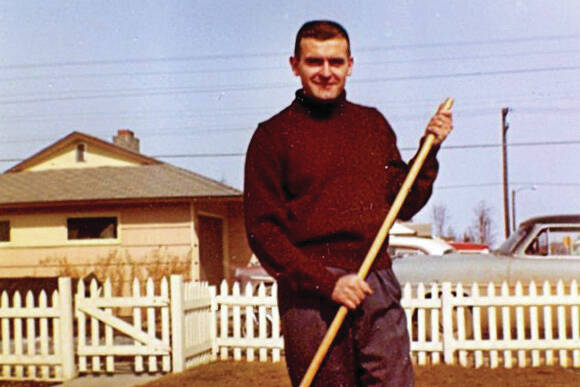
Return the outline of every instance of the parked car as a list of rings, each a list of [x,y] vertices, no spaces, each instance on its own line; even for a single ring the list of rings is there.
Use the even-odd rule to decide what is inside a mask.
[[[388,251],[392,259],[399,259],[415,255],[443,255],[455,253],[456,251],[452,245],[439,238],[432,238],[412,236],[390,235]]]
[[[466,284],[508,281],[512,286],[517,280],[525,284],[533,280],[539,285],[547,280],[555,283],[559,280],[568,281],[575,279],[580,280],[580,215],[558,215],[532,218],[520,224],[519,228],[496,250],[489,254],[446,254],[444,257],[440,255],[420,255],[394,260],[393,267],[400,282],[416,284],[420,282],[427,284],[447,281]]]
[[[519,228],[496,250],[491,253],[466,254],[460,253],[442,255],[415,255],[393,261],[393,269],[401,284],[410,283],[415,293],[419,283],[423,283],[426,289],[425,298],[438,298],[441,294],[431,294],[430,285],[434,283],[450,282],[454,284],[463,283],[463,295],[469,296],[471,285],[477,283],[480,294],[486,294],[488,283],[494,283],[497,295],[503,281],[509,285],[511,295],[518,280],[526,288],[533,279],[538,289],[548,280],[553,292],[559,279],[567,283],[573,280],[580,280],[580,215],[557,215],[531,218],[520,224]],[[471,335],[471,308],[465,308],[465,332],[467,338]],[[485,308],[481,314],[483,322],[487,321]],[[412,322],[416,323],[417,315],[413,312]],[[539,324],[543,326],[543,319]]]
[[[416,255],[442,255],[451,254],[457,251],[449,244],[440,238],[418,237],[415,231],[399,223],[395,223],[392,228],[389,235],[389,246],[388,250],[390,255],[393,259],[399,259]],[[274,280],[263,268],[260,264],[257,258],[253,255],[250,260],[249,264],[243,268],[237,268],[234,273],[234,277],[236,281],[240,282],[242,292],[249,281],[255,289],[262,281],[268,286],[272,284]]]

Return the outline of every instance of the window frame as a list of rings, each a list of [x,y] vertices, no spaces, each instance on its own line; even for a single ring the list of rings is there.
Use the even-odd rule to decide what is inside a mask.
[[[0,244],[7,244],[12,242],[12,225],[10,219],[0,219],[0,224],[7,224],[8,226],[8,239],[6,240],[1,240],[0,238]]]
[[[121,220],[119,214],[112,214],[108,213],[106,214],[77,214],[66,216],[64,225],[66,242],[72,244],[116,244],[120,242],[121,235],[120,228]],[[114,237],[110,237],[102,238],[98,237],[76,238],[71,238],[70,235],[71,232],[69,224],[70,220],[93,219],[106,219],[111,218],[115,220]]]

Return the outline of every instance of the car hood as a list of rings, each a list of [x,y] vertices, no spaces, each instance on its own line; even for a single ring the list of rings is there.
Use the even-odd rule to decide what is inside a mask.
[[[450,281],[469,285],[473,282],[483,283],[488,282],[506,281],[509,280],[510,268],[510,258],[505,256],[490,254],[448,254],[444,255],[416,255],[394,260],[393,263],[393,269],[397,277],[402,284],[407,282],[414,283],[422,282],[425,283]]]

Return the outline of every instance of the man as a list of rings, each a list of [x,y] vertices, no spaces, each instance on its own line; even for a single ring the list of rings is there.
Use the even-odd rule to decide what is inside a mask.
[[[404,312],[400,306],[400,287],[392,271],[385,244],[365,282],[356,273],[407,173],[408,167],[401,159],[391,127],[376,109],[354,104],[346,100],[345,83],[353,68],[348,35],[341,25],[329,21],[313,21],[305,24],[297,33],[294,56],[289,59],[293,72],[303,83],[291,105],[259,126],[252,139],[246,157],[245,184],[245,216],[250,245],[264,267],[279,282],[279,304],[285,343],[286,362],[293,385],[298,385],[340,304],[351,310],[313,383],[318,386],[336,386],[377,385],[407,386],[414,384]],[[434,154],[451,129],[450,113],[438,112],[430,121],[426,131],[436,135],[436,145],[429,156],[400,214],[402,219],[409,219],[427,202],[438,167]]]

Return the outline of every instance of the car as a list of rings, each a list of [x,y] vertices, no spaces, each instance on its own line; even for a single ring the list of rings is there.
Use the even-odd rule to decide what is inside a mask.
[[[580,281],[580,215],[551,215],[531,218],[521,223],[516,231],[496,250],[491,253],[468,254],[418,255],[393,261],[393,270],[401,283],[410,283],[415,285],[421,282],[425,284],[448,282],[466,284],[470,285],[475,282],[481,284],[506,282],[512,286],[518,281],[526,285],[532,280],[540,286],[545,280],[555,284],[559,279],[567,282],[575,279]]]
[[[546,281],[550,284],[549,288],[553,295],[556,290],[558,281],[562,281],[566,284],[573,280],[580,280],[580,215],[552,215],[531,218],[521,223],[516,231],[496,250],[491,253],[458,253],[442,255],[417,255],[393,260],[393,270],[403,287],[410,283],[412,293],[417,294],[419,284],[423,283],[425,291],[423,298],[440,298],[442,288],[434,286],[446,282],[463,285],[463,296],[469,296],[473,283],[477,284],[479,294],[487,294],[488,285],[492,282],[495,293],[499,294],[502,284],[506,283],[511,294],[513,294],[518,282],[525,288],[533,281],[539,294],[544,290],[540,289]],[[468,338],[472,332],[471,306],[464,309],[465,334]],[[484,329],[487,321],[485,307],[481,313]],[[417,312],[412,310],[412,323],[417,324]],[[433,288],[439,294],[431,294]],[[456,296],[457,288],[453,292]],[[439,323],[441,329],[441,315]]]
[[[451,254],[457,251],[451,245],[442,239],[437,238],[417,236],[418,232],[407,226],[396,222],[391,229],[389,235],[389,246],[388,251],[392,259],[401,259],[416,255],[440,255]],[[251,283],[254,290],[263,281],[268,289],[275,280],[270,276],[260,264],[256,256],[252,255],[250,261],[246,267],[236,268],[234,274],[234,279],[240,283],[242,291],[244,291],[247,283]]]

